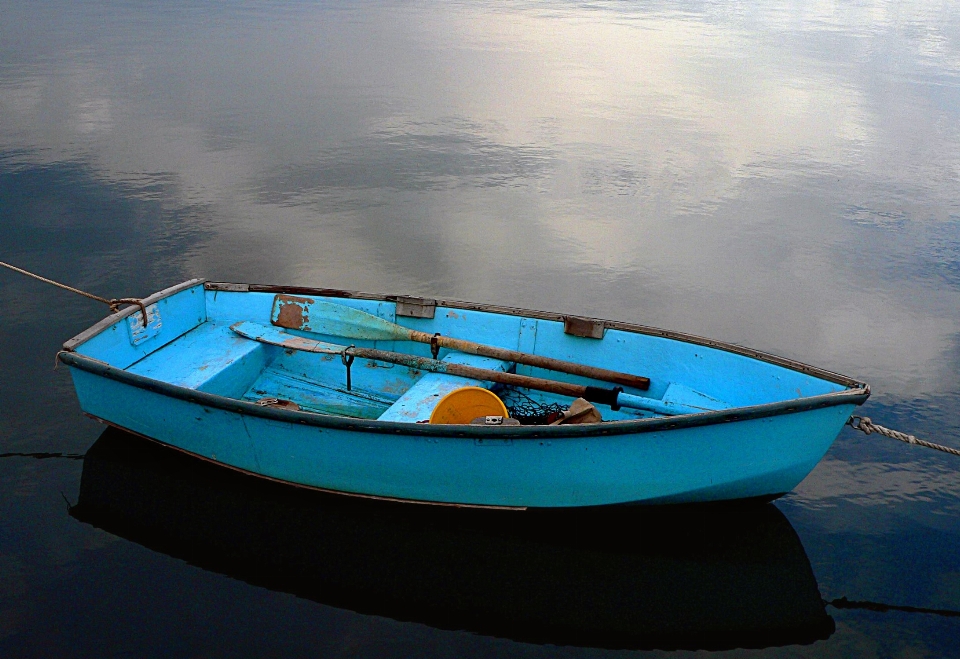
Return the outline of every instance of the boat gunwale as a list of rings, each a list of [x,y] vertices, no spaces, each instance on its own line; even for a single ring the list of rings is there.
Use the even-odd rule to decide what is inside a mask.
[[[242,400],[200,391],[135,374],[72,351],[58,353],[58,359],[69,366],[141,389],[206,407],[296,425],[303,425],[357,432],[384,434],[465,438],[524,439],[529,440],[598,437],[668,431],[798,413],[842,405],[860,405],[870,396],[869,386],[803,398],[738,408],[669,417],[657,417],[589,424],[546,426],[500,426],[424,424],[363,419],[273,408]]]
[[[716,349],[762,361],[845,386],[852,390],[869,390],[869,386],[860,380],[790,359],[738,345],[681,332],[626,322],[577,316],[587,321],[601,323],[605,329],[612,329],[658,337]],[[189,288],[203,284],[205,291],[247,293],[268,293],[369,300],[373,301],[396,302],[409,296],[374,294],[356,291],[293,286],[263,285],[221,282],[210,282],[202,278],[195,278],[159,291],[143,299],[143,305],[148,306]],[[449,308],[562,322],[571,315],[497,305],[444,299],[431,299],[435,305]],[[139,311],[140,307],[134,304],[104,318],[64,343],[63,350],[71,352],[118,321]]]

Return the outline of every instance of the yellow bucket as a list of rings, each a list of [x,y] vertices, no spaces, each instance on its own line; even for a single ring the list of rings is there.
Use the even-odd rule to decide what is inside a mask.
[[[509,416],[507,408],[498,396],[487,389],[472,386],[462,388],[452,391],[439,400],[428,421],[432,424],[468,424],[475,418],[487,416],[501,416],[505,418]]]

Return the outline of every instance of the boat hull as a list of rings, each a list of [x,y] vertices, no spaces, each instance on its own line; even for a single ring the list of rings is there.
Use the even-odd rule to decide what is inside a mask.
[[[207,460],[268,479],[352,495],[460,506],[527,508],[561,508],[770,499],[793,489],[820,461],[857,405],[869,397],[869,387],[850,378],[743,348],[656,329],[606,321],[578,322],[546,313],[453,302],[407,308],[400,299],[332,291],[277,289],[191,280],[145,299],[146,319],[136,306],[111,316],[66,343],[58,358],[70,367],[82,410],[95,418]],[[670,391],[690,392],[693,404],[709,400],[726,407],[673,416],[621,412],[612,403],[603,423],[553,426],[436,425],[408,422],[407,410],[430,416],[420,404],[436,400],[443,386],[462,387],[469,380],[359,359],[353,369],[353,388],[344,385],[342,356],[314,354],[252,340],[233,331],[238,320],[268,324],[278,303],[308,306],[323,298],[445,336],[480,339],[488,344],[651,376],[649,391],[629,390],[631,398],[664,404]],[[401,350],[422,356],[430,347],[367,342],[366,346]],[[300,403],[300,409],[282,409],[256,404],[281,398]],[[419,387],[414,406],[403,407]]]
[[[148,383],[121,381],[136,378],[110,368],[87,363],[73,354],[63,358],[77,367],[72,372],[82,408],[91,416],[197,456],[259,476],[303,486],[351,494],[430,503],[498,507],[566,508],[628,504],[690,503],[775,497],[791,490],[819,463],[857,404],[851,403],[730,421],[665,427],[655,422],[630,432],[578,436],[524,435],[487,429],[483,436],[453,427],[445,434],[435,427],[418,432],[392,432],[387,428],[366,429],[363,423],[324,426],[307,423],[308,414],[264,409],[252,414],[249,405],[197,392],[172,392]]]

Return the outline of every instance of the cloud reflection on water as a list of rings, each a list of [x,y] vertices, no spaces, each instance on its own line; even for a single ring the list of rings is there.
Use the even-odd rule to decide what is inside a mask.
[[[743,343],[865,378],[875,386],[869,412],[878,421],[945,444],[957,445],[960,290],[960,19],[951,2],[590,3],[243,3],[0,2],[0,257],[103,295],[141,295],[190,276],[456,297],[631,320]],[[957,609],[957,472],[927,451],[888,440],[852,441],[848,430],[809,478],[781,501],[811,556],[824,594]],[[278,629],[319,629],[303,605],[148,554],[56,518],[80,475],[49,461],[4,461],[0,482],[11,495],[1,527],[27,540],[0,556],[2,583],[0,640],[26,607],[52,626],[87,616],[81,575],[91,574],[139,601],[139,584],[171,583],[174,604],[189,590],[212,602],[202,613],[259,630],[257,615],[277,616]],[[79,418],[68,375],[49,370],[58,342],[92,323],[103,309],[31,281],[0,277],[0,372],[9,377],[0,404],[0,434],[8,451],[83,451],[98,430]],[[809,652],[848,655],[875,652],[930,654],[955,646],[954,630],[910,617],[868,618],[840,612],[837,635]],[[397,647],[399,624],[327,612],[321,618],[348,635],[348,653]],[[89,628],[122,642],[139,623],[113,614],[141,610],[120,597]],[[427,654],[502,651],[477,636],[429,636]],[[150,608],[161,648],[183,630],[183,606]],[[65,571],[72,551],[91,567]],[[556,654],[557,648],[524,647],[529,654]],[[423,654],[422,636],[408,643]]]
[[[94,27],[101,12],[50,5],[31,19],[60,56],[30,57],[31,48],[0,75],[0,147],[22,165],[81,160],[93,176],[149,196],[158,180],[178,190],[174,204],[205,206],[215,218],[213,234],[195,249],[188,270],[213,277],[441,294],[636,320],[742,342],[859,375],[911,394],[953,385],[955,364],[943,362],[957,328],[957,287],[928,279],[927,226],[960,219],[955,193],[960,171],[957,88],[947,86],[958,54],[957,25],[923,4],[876,2],[850,7],[821,2],[800,7],[771,4],[744,9],[706,3],[681,13],[665,3],[639,9],[608,5],[289,6],[279,15],[263,4],[200,9],[177,6],[152,12],[117,4],[108,20],[130,25],[124,36],[102,36]],[[956,264],[956,237],[951,230],[938,258]]]

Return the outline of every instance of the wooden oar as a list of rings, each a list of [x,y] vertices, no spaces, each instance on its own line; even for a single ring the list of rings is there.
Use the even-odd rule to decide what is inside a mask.
[[[272,324],[289,329],[303,330],[325,335],[364,340],[392,340],[420,342],[458,351],[590,378],[644,390],[648,390],[651,382],[648,378],[517,351],[490,346],[470,341],[442,336],[438,336],[408,328],[351,307],[321,300],[306,301],[301,298],[293,299],[277,296],[272,315]]]
[[[231,324],[231,329],[240,336],[263,343],[306,352],[357,357],[402,365],[414,369],[494,382],[548,392],[608,405],[615,410],[624,407],[649,411],[660,414],[669,415],[700,413],[706,410],[624,393],[620,387],[606,388],[579,385],[450,363],[419,356],[374,349],[343,346],[296,336],[274,328],[247,321]]]

